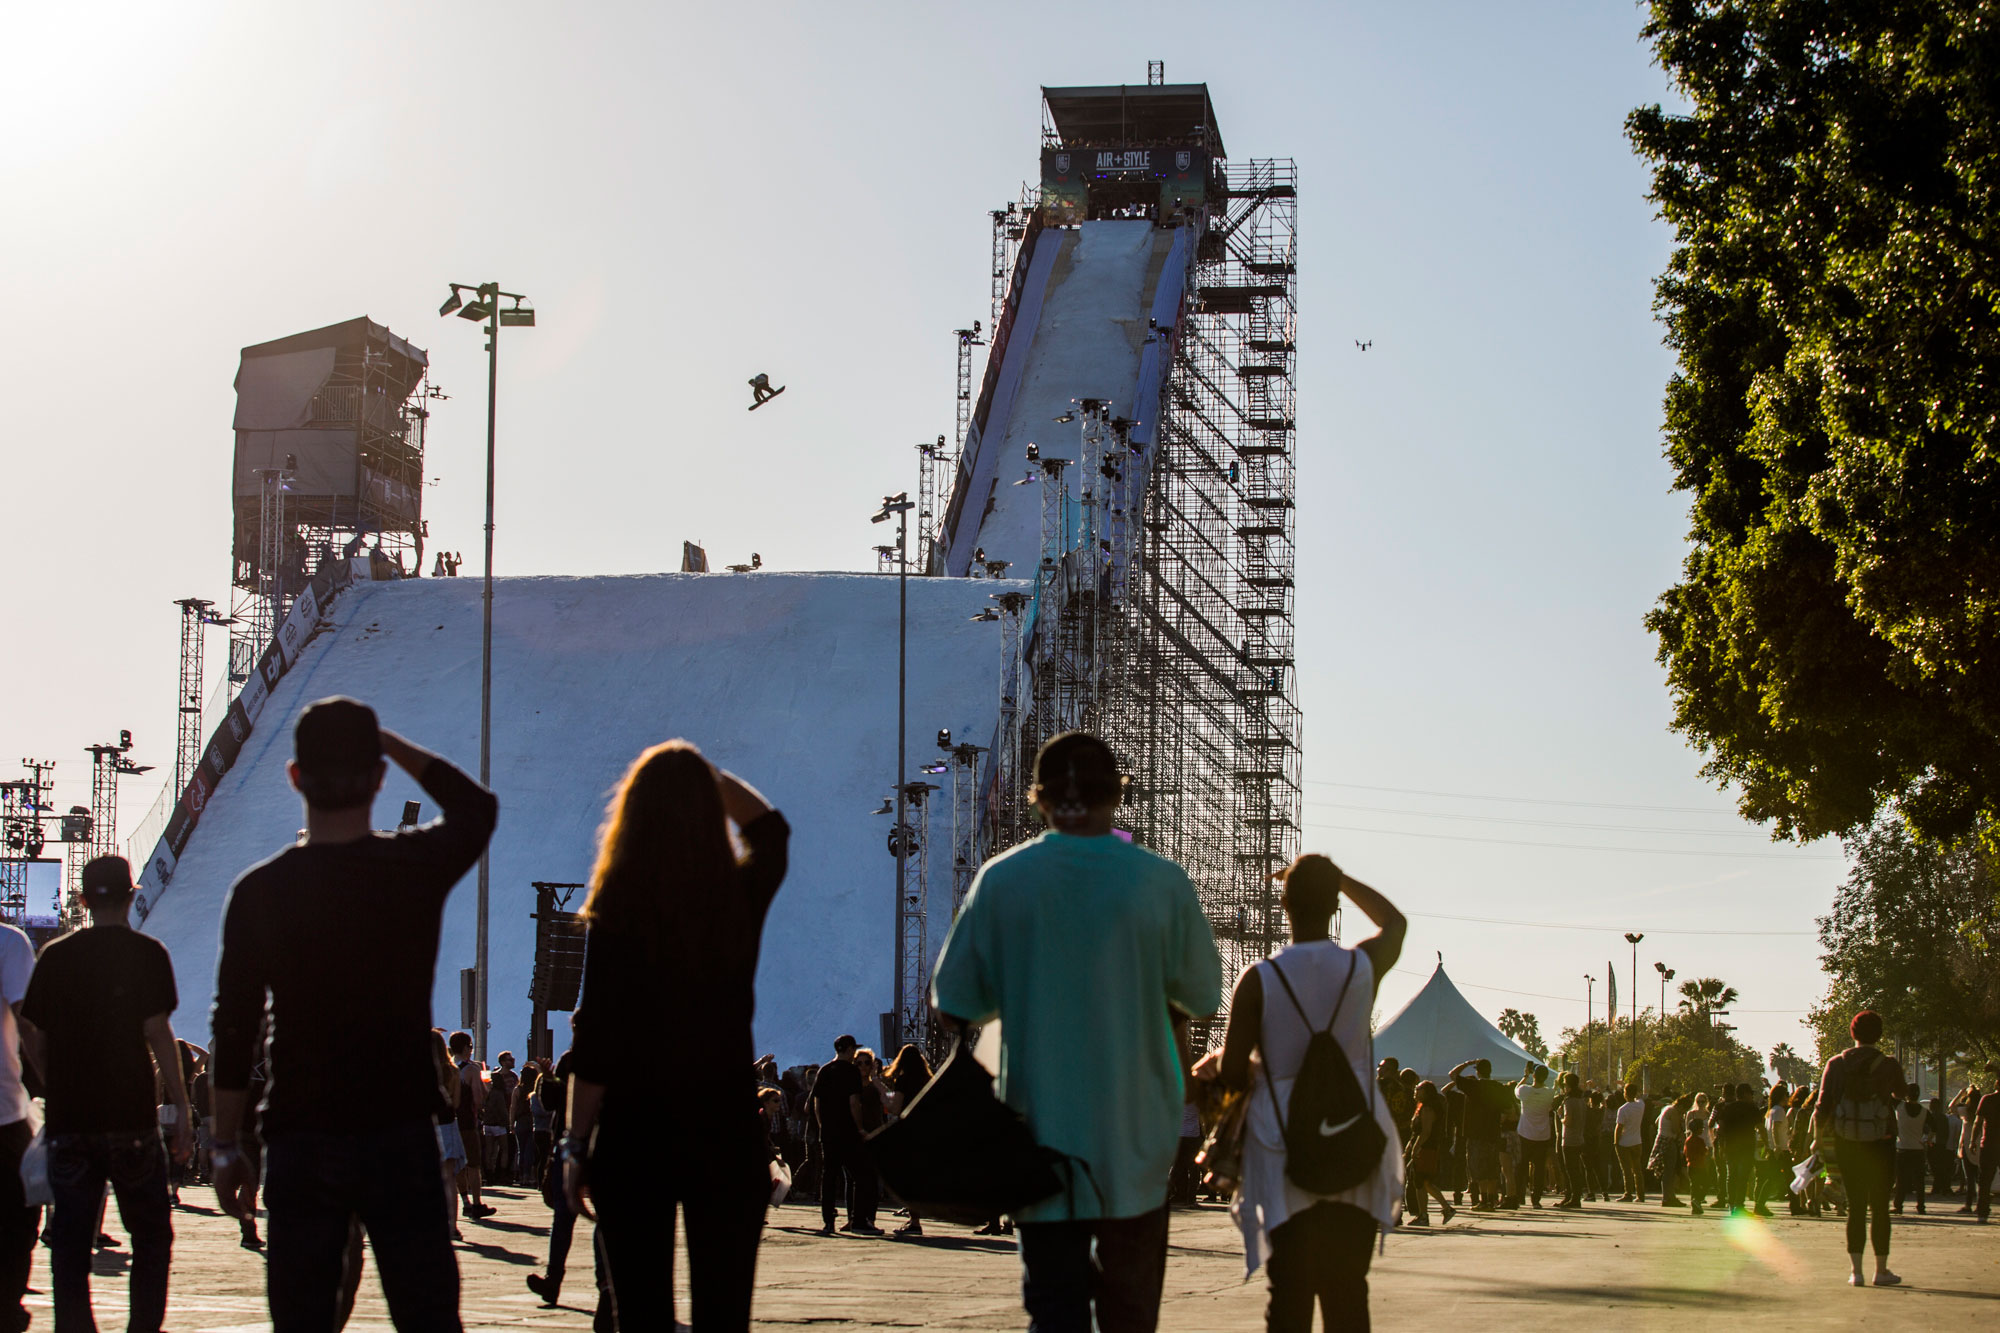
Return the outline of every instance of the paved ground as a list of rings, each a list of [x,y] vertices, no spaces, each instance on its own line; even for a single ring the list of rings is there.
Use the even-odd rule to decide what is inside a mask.
[[[1647,1207],[1603,1205],[1575,1214],[1550,1210],[1488,1217],[1468,1213],[1435,1234],[1397,1233],[1375,1265],[1372,1307],[1378,1327],[1461,1320],[1470,1308],[1508,1321],[1616,1309],[1620,1329],[1685,1326],[1689,1315],[1755,1316],[1762,1330],[1893,1321],[1906,1328],[1989,1322],[2000,1313],[2000,1225],[1980,1228],[1947,1210],[1899,1220],[1894,1263],[1907,1287],[1857,1291],[1847,1288],[1840,1221],[1696,1219]],[[960,1228],[939,1227],[922,1243],[811,1235],[818,1211],[809,1205],[776,1209],[761,1250],[757,1312],[759,1328],[1013,1330],[1025,1326],[1018,1305],[1018,1265],[1011,1241],[981,1239]],[[467,1225],[460,1255],[467,1327],[551,1332],[590,1327],[590,1283],[570,1283],[564,1307],[545,1311],[521,1282],[545,1258],[547,1212],[533,1195],[493,1190],[496,1217]],[[188,1191],[195,1208],[178,1211],[171,1330],[268,1330],[261,1257],[238,1248],[234,1224],[213,1211],[211,1195]],[[1182,1330],[1248,1330],[1262,1327],[1263,1280],[1243,1283],[1240,1244],[1225,1209],[1214,1206],[1175,1213],[1163,1328]],[[113,1250],[99,1257],[98,1322],[109,1331],[122,1325],[124,1254]],[[386,1310],[371,1272],[351,1329],[387,1329]],[[39,1329],[48,1330],[47,1296],[30,1296]],[[588,1263],[587,1227],[579,1227],[577,1256]],[[33,1285],[47,1292],[45,1249]]]

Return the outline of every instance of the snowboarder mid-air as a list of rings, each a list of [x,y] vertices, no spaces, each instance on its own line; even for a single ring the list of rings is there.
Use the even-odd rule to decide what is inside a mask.
[[[753,403],[749,405],[751,411],[761,406],[771,398],[776,396],[784,391],[785,386],[771,387],[767,373],[760,372],[748,381],[753,391]]]

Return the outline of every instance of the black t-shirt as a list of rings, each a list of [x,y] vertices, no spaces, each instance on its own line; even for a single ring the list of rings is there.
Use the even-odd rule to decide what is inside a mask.
[[[438,1098],[431,1005],[442,915],[449,892],[480,857],[497,819],[497,800],[449,762],[434,758],[418,780],[440,809],[440,818],[419,828],[375,834],[350,842],[291,846],[238,878],[225,907],[212,1025],[214,1088],[246,1090],[269,998],[268,1090],[262,1121],[266,1136],[296,1129],[348,1133],[432,1117]],[[358,1059],[368,1068],[369,1096],[353,1096],[351,1070]]]
[[[582,988],[572,1019],[572,1074],[606,1089],[600,1125],[608,1130],[622,1123],[656,1125],[663,1114],[679,1125],[715,1126],[719,1121],[755,1126],[755,1097],[750,1081],[727,1080],[723,1093],[690,1085],[688,1071],[744,1070],[753,1066],[754,986],[764,922],[787,868],[789,825],[775,809],[749,822],[740,832],[749,851],[730,888],[702,887],[697,895],[738,894],[734,901],[715,900],[714,917],[703,922],[715,947],[691,959],[667,958],[649,950],[644,934],[611,921],[593,921],[587,930]],[[676,1058],[669,1063],[636,1055],[655,1045],[664,1026],[676,1029]]]
[[[49,942],[36,965],[22,1006],[22,1015],[46,1035],[47,1127],[50,1133],[154,1132],[158,1125],[154,1064],[143,1031],[146,1018],[171,1013],[178,1005],[171,959],[161,942],[127,928],[105,926],[85,929]]]
[[[1479,1079],[1467,1085],[1464,1118],[1464,1134],[1468,1141],[1496,1141],[1500,1128],[1500,1113],[1499,1098],[1495,1095],[1500,1085],[1488,1079]]]
[[[822,1066],[814,1082],[811,1099],[816,1106],[823,1140],[851,1143],[859,1140],[861,1132],[855,1123],[849,1098],[861,1094],[864,1085],[854,1062],[837,1060]]]
[[[1762,1119],[1762,1112],[1753,1100],[1731,1100],[1714,1112],[1713,1123],[1723,1144],[1740,1148],[1753,1144]]]

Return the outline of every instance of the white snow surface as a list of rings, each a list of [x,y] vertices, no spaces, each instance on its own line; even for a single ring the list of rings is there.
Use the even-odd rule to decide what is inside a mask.
[[[850,1031],[872,1045],[894,990],[894,861],[886,849],[891,818],[874,814],[895,780],[898,588],[893,576],[766,573],[498,579],[495,600],[492,786],[501,802],[491,864],[491,1050],[519,1049],[527,1036],[534,934],[532,881],[585,881],[609,790],[642,748],[679,735],[760,788],[792,824],[790,871],[767,920],[757,990],[756,1044],[786,1065],[825,1059],[834,1035]],[[477,775],[481,601],[479,580],[427,579],[355,585],[331,609],[335,628],[315,639],[273,693],[234,767],[221,781],[144,927],[172,951],[181,1001],[176,1032],[206,1045],[222,905],[237,874],[293,841],[303,810],[285,775],[296,717],[311,700],[342,693],[371,703],[384,724]],[[1013,582],[917,577],[909,580],[908,760],[911,773],[935,756],[938,728],[985,746],[996,728],[999,627],[969,619]],[[432,1008],[440,1026],[459,1025],[458,971],[475,961],[476,870],[453,891],[445,916]],[[929,952],[934,956],[951,919],[949,788],[934,794]],[[394,768],[374,808],[377,827],[393,827],[407,799],[422,800],[427,821],[437,810],[415,783]],[[659,1014],[662,1042],[703,1015]],[[566,1015],[550,1017],[558,1051],[568,1044]]]
[[[969,511],[960,519],[947,559],[951,571],[965,573],[974,548],[983,548],[989,559],[1010,560],[1014,577],[1031,577],[1040,555],[1040,477],[1026,461],[1026,446],[1035,442],[1043,458],[1079,458],[1082,422],[1056,423],[1082,397],[1108,400],[1116,414],[1141,421],[1146,440],[1158,405],[1159,372],[1142,377],[1142,362],[1158,344],[1149,342],[1148,316],[1170,324],[1178,302],[1189,234],[1137,220],[1088,221],[1073,229],[1044,232],[1036,243],[1019,316],[1027,326],[1014,332],[968,485]],[[1148,381],[1154,403],[1136,404],[1142,379]]]

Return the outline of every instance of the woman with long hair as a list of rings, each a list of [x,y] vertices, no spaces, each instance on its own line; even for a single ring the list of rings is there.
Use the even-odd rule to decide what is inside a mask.
[[[739,1077],[715,1083],[700,1071],[751,1067],[755,976],[765,915],[785,873],[789,830],[785,820],[749,784],[713,766],[689,741],[673,740],[643,752],[613,793],[582,915],[587,927],[583,990],[574,1016],[568,1118],[561,1149],[567,1202],[580,1213],[594,1201],[621,1331],[674,1328],[674,1210],[677,1202],[686,1220],[693,1328],[740,1331],[749,1325],[757,1248],[771,1186],[753,1084]],[[648,1056],[664,1032],[674,1032],[678,1057],[664,1062]],[[739,859],[731,838],[731,825],[747,850]]]
[[[933,1073],[921,1050],[915,1044],[905,1043],[886,1071],[886,1082],[891,1094],[891,1111],[894,1116],[900,1117],[931,1080]],[[908,1210],[908,1222],[892,1231],[892,1235],[905,1238],[920,1238],[924,1235],[919,1214],[912,1205]]]
[[[1440,1156],[1439,1144],[1444,1132],[1444,1100],[1434,1081],[1422,1080],[1416,1086],[1412,1136],[1406,1152],[1408,1180],[1407,1194],[1413,1213],[1411,1226],[1429,1226],[1428,1201],[1435,1198],[1441,1210],[1443,1221],[1448,1225],[1457,1211],[1444,1197],[1437,1184]]]

